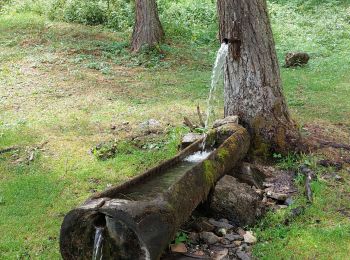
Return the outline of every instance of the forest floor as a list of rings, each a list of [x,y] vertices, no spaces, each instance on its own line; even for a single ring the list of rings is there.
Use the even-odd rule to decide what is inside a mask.
[[[59,229],[65,213],[81,203],[93,193],[126,180],[176,153],[181,135],[189,131],[182,124],[184,115],[195,120],[197,103],[205,109],[211,70],[217,46],[186,43],[179,41],[169,42],[163,49],[166,55],[154,53],[129,54],[128,49],[128,37],[124,34],[113,33],[101,27],[91,27],[75,24],[52,22],[33,14],[0,15],[0,150],[13,147],[12,151],[0,153],[0,259],[60,259],[58,247]],[[302,132],[315,131],[321,135],[343,143],[349,143],[350,127],[350,53],[349,20],[348,11],[335,9],[336,15],[325,8],[310,14],[307,21],[302,13],[296,11],[280,22],[286,7],[272,5],[272,20],[281,66],[284,53],[291,50],[302,50],[311,53],[311,61],[306,67],[294,69],[281,68],[285,94],[293,117],[299,122]],[[284,217],[290,209],[306,203],[302,195],[295,198],[296,203],[290,208],[280,212],[270,214],[254,228],[259,240],[254,249],[254,255],[264,259],[331,259],[345,259],[350,251],[350,169],[345,168],[336,174],[342,177],[341,183],[333,178],[324,179],[323,175],[333,173],[335,169],[316,166],[316,161],[326,153],[299,156],[292,155],[285,157],[275,154],[279,167],[297,170],[301,164],[307,164],[321,177],[311,185],[314,191],[314,204],[306,209],[304,214],[285,226]],[[93,147],[107,141],[117,141],[117,157],[107,160],[99,160],[90,152]],[[142,124],[150,119],[159,121],[159,131],[149,135]],[[216,101],[216,117],[222,117],[222,102]],[[339,151],[329,150],[328,156],[342,156]]]

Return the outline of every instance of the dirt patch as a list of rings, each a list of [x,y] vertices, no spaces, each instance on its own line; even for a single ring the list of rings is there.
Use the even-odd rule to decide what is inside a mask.
[[[350,127],[346,125],[342,124],[332,125],[334,124],[320,123],[315,123],[311,124],[307,124],[302,128],[305,132],[305,138],[307,142],[311,148],[311,152],[322,157],[331,161],[338,162],[346,164],[350,164],[350,150],[346,148],[350,146]]]

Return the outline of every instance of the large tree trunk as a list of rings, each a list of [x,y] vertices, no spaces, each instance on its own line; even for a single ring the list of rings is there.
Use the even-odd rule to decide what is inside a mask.
[[[229,53],[225,66],[224,82],[225,86],[225,116],[238,115],[242,121],[243,125],[248,128],[253,138],[253,149],[257,154],[266,153],[272,150],[281,152],[294,151],[298,148],[300,136],[295,125],[290,116],[282,90],[279,67],[271,28],[265,0],[218,0],[218,8],[220,27],[220,37],[223,42],[226,38],[230,44]]]
[[[156,0],[136,0],[136,9],[135,22],[134,29],[132,37],[132,50],[136,52],[139,51],[142,46],[145,45],[152,47],[156,45],[162,41],[164,37],[164,32],[161,24],[159,19],[157,7]]]

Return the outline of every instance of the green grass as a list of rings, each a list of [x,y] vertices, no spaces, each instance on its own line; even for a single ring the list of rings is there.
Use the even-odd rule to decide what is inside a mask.
[[[100,26],[95,27],[49,21],[44,17],[28,13],[0,15],[0,149],[12,146],[19,146],[20,150],[0,155],[0,259],[59,259],[58,242],[59,230],[64,214],[90,196],[92,190],[103,190],[110,184],[117,184],[143,171],[176,153],[180,135],[188,130],[181,127],[183,116],[196,119],[196,104],[205,109],[211,68],[218,45],[200,43],[179,38],[168,38],[166,44],[160,46],[160,53],[146,50],[137,56],[128,52],[129,34],[122,32],[112,32]],[[325,126],[340,122],[350,127],[349,54],[349,5],[321,4],[317,7],[304,6],[295,2],[276,1],[269,4],[279,59],[282,66],[284,53],[288,51],[301,50],[311,52],[311,61],[306,67],[295,69],[281,68],[285,93],[293,116],[301,123],[321,122]],[[348,193],[346,180],[335,194],[328,184],[320,182],[314,184],[316,197],[315,204],[306,211],[305,215],[296,220],[287,227],[271,222],[279,216],[273,214],[264,221],[258,229],[259,242],[254,251],[263,258],[341,258],[349,252],[348,243],[349,220],[337,213],[338,205],[347,205],[346,197],[338,199]],[[140,148],[128,140],[142,132],[138,124],[154,117],[161,122],[165,132],[142,141],[154,144],[160,148]],[[100,142],[114,140],[122,144],[115,158],[101,162],[88,151]],[[36,149],[34,161],[27,162],[30,152],[45,142],[49,142],[40,149]],[[222,116],[222,102],[218,99],[216,114]],[[291,160],[283,166],[293,166],[295,162]],[[314,223],[320,217],[321,224]],[[127,129],[122,123],[129,122]],[[118,130],[111,130],[113,124]]]
[[[310,167],[317,173],[318,180],[313,182],[311,186],[313,191],[313,201],[312,205],[307,204],[305,196],[303,194],[304,188],[303,183],[303,179],[300,175],[296,182],[300,191],[300,195],[294,197],[294,202],[291,207],[275,212],[269,212],[267,216],[254,228],[259,240],[253,251],[254,255],[260,259],[346,259],[350,249],[350,223],[349,214],[341,214],[342,210],[347,210],[350,208],[349,195],[349,182],[348,173],[344,170],[340,175],[345,178],[343,183],[337,182],[333,179],[326,180],[322,178],[326,173],[333,172],[329,169],[315,166],[315,162],[313,157],[302,157],[296,158],[294,155],[293,160],[286,158],[282,159],[280,167],[296,171],[300,164],[310,163]],[[305,207],[303,214],[295,217],[291,217],[291,210],[298,207]]]

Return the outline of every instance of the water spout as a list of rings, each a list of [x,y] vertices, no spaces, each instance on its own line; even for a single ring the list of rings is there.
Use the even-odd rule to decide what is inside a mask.
[[[92,260],[102,260],[103,256],[102,250],[103,248],[102,242],[103,240],[103,232],[104,228],[102,227],[96,227],[95,237],[94,240],[93,255]]]

